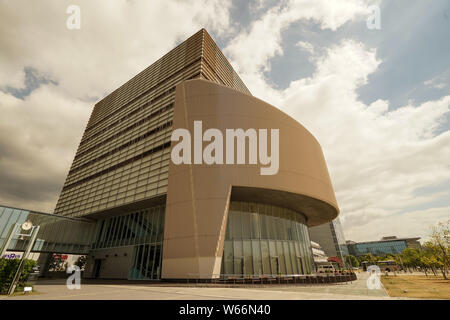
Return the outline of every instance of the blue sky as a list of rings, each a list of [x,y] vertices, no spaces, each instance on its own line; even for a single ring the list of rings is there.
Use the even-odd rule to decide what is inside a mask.
[[[347,240],[374,240],[387,235],[426,237],[430,226],[450,217],[450,2],[445,0],[375,1],[365,0],[333,1],[318,0],[186,1],[114,1],[106,6],[100,1],[41,1],[39,6],[30,6],[26,0],[0,3],[0,37],[2,44],[0,59],[0,110],[4,116],[0,120],[0,204],[52,212],[69,167],[94,103],[119,86],[202,27],[207,29],[254,95],[274,105],[295,118],[317,137],[323,148],[341,212],[342,223]],[[66,7],[75,3],[81,8],[81,30],[66,29]],[[368,30],[366,22],[371,4],[380,6],[381,30]]]

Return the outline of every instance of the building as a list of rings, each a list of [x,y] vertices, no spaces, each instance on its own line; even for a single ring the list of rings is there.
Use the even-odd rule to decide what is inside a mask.
[[[345,257],[349,254],[339,217],[332,221],[328,223],[313,227],[309,228],[309,232],[311,240],[315,242],[319,243],[326,255],[331,259],[336,262],[341,262],[345,265]]]
[[[317,243],[313,241],[311,241],[311,245],[313,256],[314,262],[316,266],[323,264],[328,264],[328,257],[322,249],[320,245],[320,244]]]
[[[404,249],[409,248],[414,248],[418,249],[422,247],[419,241],[420,237],[410,238],[398,238],[395,236],[387,236],[378,241],[358,242],[351,241],[347,241],[347,246],[350,254],[356,256],[364,255],[369,253],[376,256],[381,255],[393,254],[397,254],[401,253]]]
[[[55,215],[75,219],[89,220],[95,229],[87,255],[85,277],[133,279],[184,279],[188,278],[213,279],[221,275],[274,274],[306,274],[314,272],[314,261],[307,228],[326,223],[337,217],[339,211],[321,148],[317,141],[302,125],[276,108],[252,96],[207,32],[202,29],[96,104],[89,120],[55,208]],[[185,129],[195,133],[194,121],[201,121],[204,130],[212,128],[224,133],[227,129],[260,130],[279,129],[279,171],[273,175],[261,175],[264,164],[175,164],[171,159],[171,151],[175,147],[170,137],[175,129]],[[250,148],[244,135],[243,144],[247,155]]]
[[[31,227],[35,226],[39,226],[39,230],[31,252],[26,258],[36,260],[41,267],[42,272],[50,260],[52,254],[65,254],[65,261],[72,265],[80,255],[85,255],[90,249],[95,230],[95,222],[85,219],[79,218],[75,219],[56,215],[23,209],[9,207],[0,205],[0,257],[8,259],[21,259],[27,246],[29,239],[26,235],[31,235],[31,230],[22,230],[20,227],[26,222],[31,223]],[[9,245],[6,241],[10,238],[11,239]],[[10,237],[11,232],[15,234]]]

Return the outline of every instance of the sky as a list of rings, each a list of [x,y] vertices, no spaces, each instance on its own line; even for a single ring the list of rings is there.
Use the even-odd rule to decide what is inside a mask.
[[[52,213],[94,104],[204,26],[210,33],[254,96],[267,101],[296,119],[316,137],[322,146],[341,213],[340,217],[347,240],[368,241],[391,235],[427,237],[433,224],[450,219],[450,2],[446,0],[357,0],[335,1],[326,0],[176,1],[129,1],[72,0],[0,1],[0,204]],[[67,29],[67,7],[78,4],[80,11],[80,29]],[[381,28],[369,28],[375,21]],[[378,7],[380,15],[374,16]]]

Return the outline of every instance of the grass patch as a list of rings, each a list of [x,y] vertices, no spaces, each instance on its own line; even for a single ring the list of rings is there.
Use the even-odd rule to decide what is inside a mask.
[[[382,275],[381,280],[383,285],[390,296],[395,297],[424,298],[422,299],[450,299],[450,280],[445,280],[441,277],[432,275],[426,276],[417,276],[413,275],[401,276],[403,275],[395,276],[388,276]]]
[[[23,296],[38,295],[42,293],[40,292],[34,291],[25,293],[23,292],[15,291],[17,292],[15,292],[10,296]]]

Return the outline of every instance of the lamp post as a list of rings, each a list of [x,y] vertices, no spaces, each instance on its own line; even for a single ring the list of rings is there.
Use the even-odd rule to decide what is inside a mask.
[[[33,247],[38,233],[41,226],[33,226],[30,221],[25,221],[22,225],[16,224],[11,228],[9,236],[5,242],[5,246],[1,249],[6,252],[8,246],[12,239],[14,235],[25,237],[29,237],[30,239],[24,251],[24,253],[20,261],[14,277],[12,281],[8,291],[8,296],[15,292],[14,291],[20,279],[21,274],[24,266],[25,261]],[[17,229],[21,229],[25,231],[31,230],[30,233],[16,233]]]

